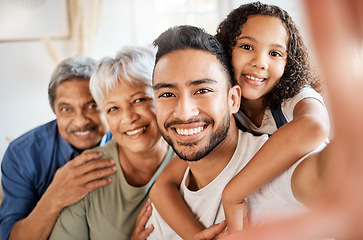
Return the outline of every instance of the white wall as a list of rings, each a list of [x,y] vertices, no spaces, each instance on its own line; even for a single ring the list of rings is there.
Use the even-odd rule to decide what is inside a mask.
[[[0,94],[1,98],[0,105],[0,158],[1,160],[8,144],[6,138],[15,138],[25,132],[54,118],[54,115],[48,104],[47,89],[50,76],[56,64],[52,60],[45,45],[42,41],[20,41],[16,42],[0,42]],[[107,55],[114,56],[115,52],[124,45],[134,43],[131,20],[130,3],[133,0],[104,0],[103,5],[101,18],[102,22],[99,29],[99,33],[95,41],[95,46],[89,55],[98,59]],[[51,42],[55,49],[62,58],[70,57],[74,55],[74,48],[70,40],[56,40]],[[48,16],[52,16],[51,11]]]
[[[47,96],[47,87],[50,75],[55,66],[50,57],[44,44],[40,41],[26,41],[22,42],[0,42],[0,94],[1,98],[0,105],[0,158],[1,160],[8,144],[6,138],[16,138],[21,134],[54,118],[49,106]],[[154,31],[155,27],[153,1],[149,0],[104,0],[102,9],[101,22],[93,50],[88,54],[98,59],[105,56],[114,56],[116,51],[123,46],[132,44],[141,45],[151,44],[159,33]],[[263,2],[276,4],[287,10],[300,27],[304,30],[303,25],[305,21],[300,0],[269,0]],[[58,40],[51,42],[62,58],[73,55],[72,43],[68,40]],[[234,8],[248,1],[236,0],[220,0],[220,20],[226,16],[230,8]],[[0,22],[0,24],[12,24],[8,23]],[[49,11],[49,16],[53,15]],[[305,30],[303,35],[307,35]]]

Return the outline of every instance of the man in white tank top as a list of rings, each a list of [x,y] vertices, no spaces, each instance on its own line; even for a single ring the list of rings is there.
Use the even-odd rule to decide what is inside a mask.
[[[239,108],[241,89],[232,81],[228,64],[225,60],[223,49],[213,37],[198,28],[187,26],[178,26],[170,29],[163,33],[154,43],[158,48],[153,79],[156,101],[155,106],[158,126],[164,138],[173,148],[179,158],[187,161],[188,166],[180,187],[180,192],[196,219],[206,227],[219,223],[225,219],[221,200],[221,195],[225,185],[246,165],[267,139],[267,134],[257,137],[237,129],[233,115]],[[279,214],[281,217],[301,212],[306,209],[295,199],[295,195],[301,200],[309,200],[309,187],[314,186],[314,191],[319,190],[318,168],[310,162],[316,158],[310,158],[307,164],[299,164],[301,160],[287,171],[250,196],[247,200],[250,207],[252,224],[257,225],[270,220],[262,216],[267,215],[276,218]],[[154,207],[152,214],[146,226],[153,224],[154,230],[147,239],[181,239],[160,216]],[[306,183],[302,183],[304,179],[309,174],[315,179]],[[294,173],[294,179],[297,184],[291,185]]]

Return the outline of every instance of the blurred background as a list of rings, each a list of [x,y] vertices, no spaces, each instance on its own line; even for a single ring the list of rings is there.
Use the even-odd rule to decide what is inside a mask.
[[[65,58],[77,55],[87,55],[93,57],[97,60],[106,56],[114,56],[117,51],[126,45],[135,45],[144,46],[151,45],[154,39],[162,32],[175,25],[186,24],[202,27],[214,36],[218,25],[228,14],[232,10],[240,5],[252,1],[240,0],[75,0],[0,0],[0,147],[0,159],[2,159],[9,142],[29,130],[55,118],[48,102],[47,89],[50,76],[55,66]],[[288,11],[300,29],[307,45],[309,45],[309,38],[303,5],[300,0],[264,0],[260,2],[277,5]]]

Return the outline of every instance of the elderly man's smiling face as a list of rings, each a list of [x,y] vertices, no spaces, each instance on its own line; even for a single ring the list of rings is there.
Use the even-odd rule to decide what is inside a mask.
[[[230,93],[228,89],[228,75],[217,58],[212,54],[206,51],[190,49],[185,50],[177,50],[163,56],[157,63],[155,67],[153,81],[155,93],[155,105],[158,127],[166,141],[172,146],[180,158],[190,161],[196,161],[206,156],[220,143],[226,138],[230,124],[230,118],[232,113],[238,110],[238,107],[232,107]]]
[[[56,97],[54,101],[54,112],[57,118],[58,128],[61,136],[69,143],[79,150],[84,150],[96,146],[101,140],[104,134],[107,133],[107,126],[105,122],[102,118],[99,110],[89,90],[89,81],[85,80],[81,80],[73,79],[75,80],[66,81],[58,85],[56,89]]]

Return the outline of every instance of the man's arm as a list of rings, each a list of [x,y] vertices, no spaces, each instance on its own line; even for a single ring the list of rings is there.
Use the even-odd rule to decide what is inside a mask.
[[[18,221],[14,226],[9,236],[9,240],[16,239],[47,239],[60,212],[65,207],[71,205],[79,201],[91,191],[95,189],[106,185],[110,183],[110,179],[105,177],[111,175],[116,171],[113,160],[108,159],[89,161],[91,160],[100,158],[103,154],[95,152],[90,153],[84,153],[77,157],[60,168],[57,171],[52,182],[35,207],[27,217]]]

